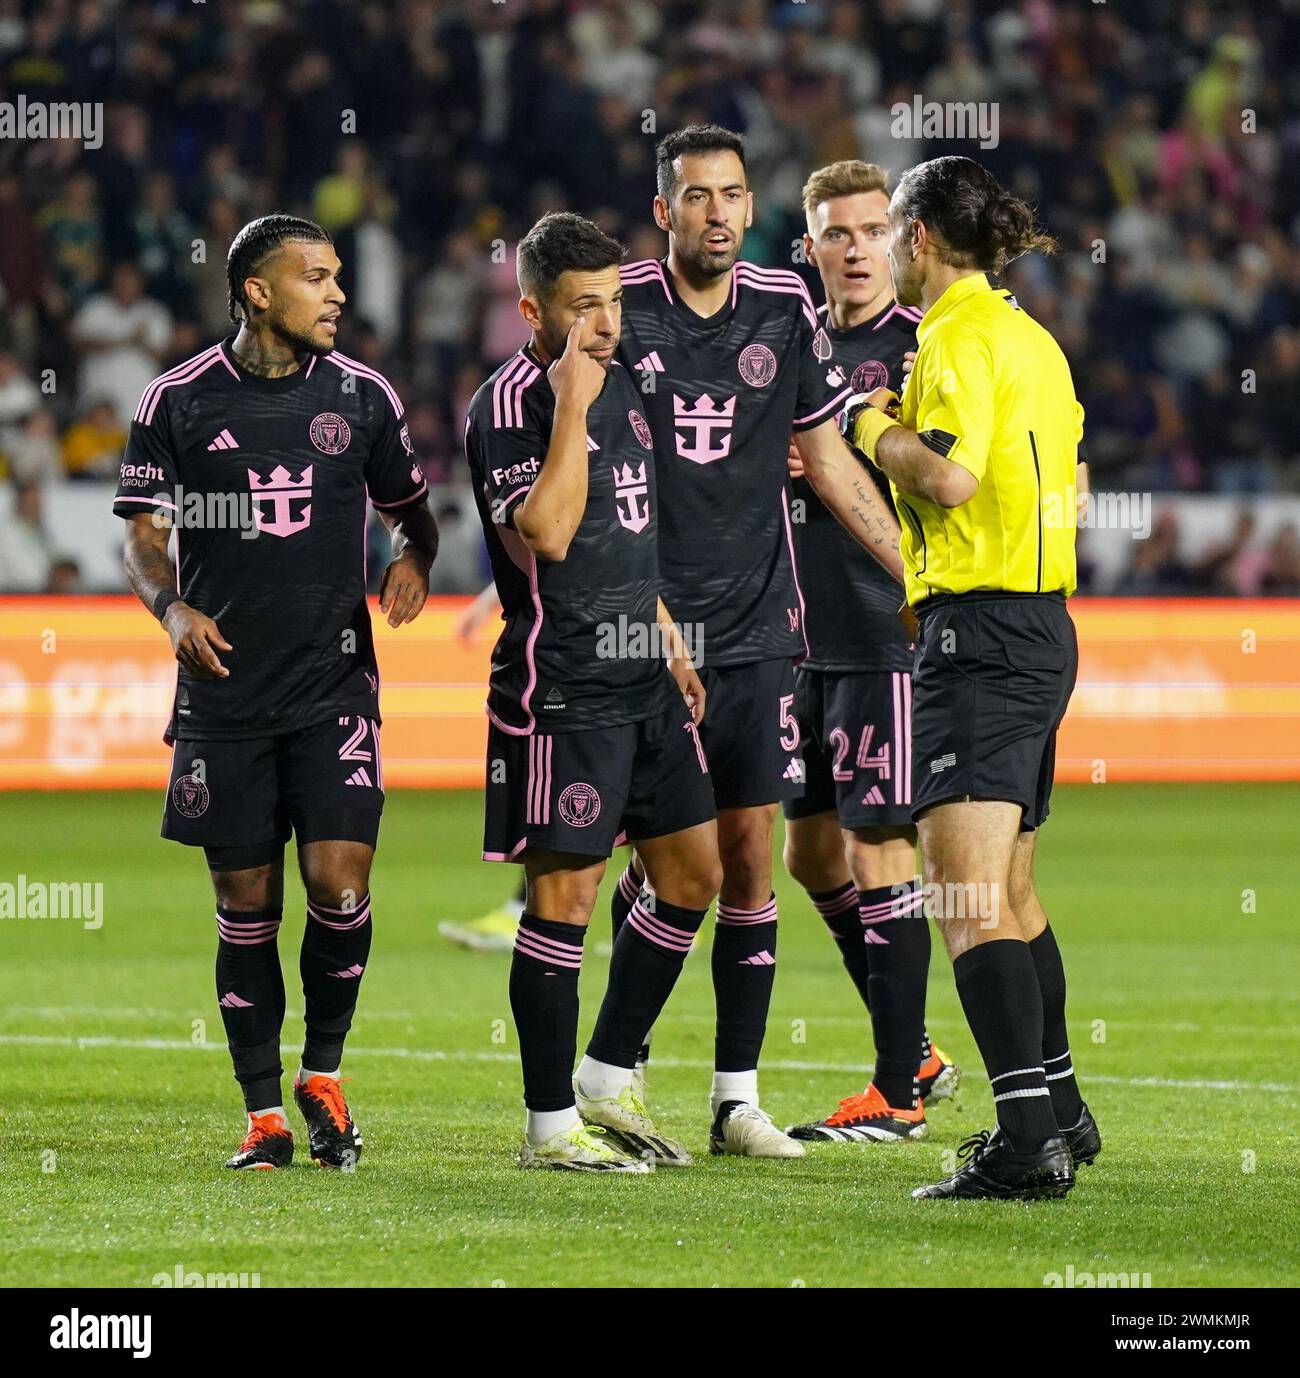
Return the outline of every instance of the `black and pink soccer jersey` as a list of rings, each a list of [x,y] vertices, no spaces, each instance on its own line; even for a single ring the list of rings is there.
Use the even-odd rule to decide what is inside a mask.
[[[646,259],[623,267],[622,359],[640,390],[653,435],[661,498],[659,546],[664,600],[675,621],[702,628],[701,663],[715,667],[804,655],[804,611],[792,551],[787,456],[792,430],[808,429],[831,418],[850,392],[833,371],[830,339],[817,320],[807,289],[795,273],[739,262],[733,267],[731,297],[713,317],[703,319],[677,298],[664,262]]]
[[[238,739],[275,735],[348,714],[378,720],[378,673],[366,600],[365,535],[368,502],[393,513],[425,499],[427,488],[411,446],[400,399],[383,375],[337,352],[313,357],[295,373],[273,380],[250,374],[236,363],[229,338],[162,375],[147,387],[131,425],[113,511],[123,519],[159,511],[177,526],[179,591],[186,602],[214,619],[232,650],[218,653],[231,674],[222,680],[195,680],[181,669],[168,738]]]
[[[588,496],[584,514],[563,562],[538,560],[514,528],[515,514],[541,470],[550,442],[556,400],[546,375],[528,347],[518,352],[490,376],[471,400],[464,443],[505,624],[492,655],[487,712],[497,727],[514,734],[574,732],[641,721],[667,706],[675,689],[663,658],[655,653],[658,595],[657,500],[652,442],[638,394],[623,367],[611,363],[601,394],[587,412]]]
[[[794,481],[795,517],[794,529],[799,575],[806,603],[806,622],[809,652],[805,668],[827,671],[907,671],[914,659],[896,614],[903,600],[903,587],[863,550],[822,503],[806,478]],[[833,345],[833,368],[848,382],[853,394],[888,386],[901,395],[904,381],[903,354],[914,349],[919,312],[892,304],[875,317],[847,331],[834,331],[826,321],[825,306],[818,312]],[[888,483],[868,465],[870,475],[892,509]]]

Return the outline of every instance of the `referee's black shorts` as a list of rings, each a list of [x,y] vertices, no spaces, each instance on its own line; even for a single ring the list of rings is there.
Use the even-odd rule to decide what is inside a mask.
[[[1023,806],[1022,830],[1037,829],[1047,817],[1055,764],[1055,738],[1077,678],[1078,652],[1074,625],[1062,594],[981,592],[930,598],[917,610],[921,629],[913,681],[912,756],[912,814],[915,819],[935,804],[959,798],[1015,802]]]

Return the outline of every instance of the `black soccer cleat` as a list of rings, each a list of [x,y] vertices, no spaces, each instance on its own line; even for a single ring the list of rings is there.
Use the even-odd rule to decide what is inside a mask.
[[[1065,1140],[1058,1136],[1049,1139],[1036,1151],[1028,1154],[1014,1152],[999,1129],[978,1133],[964,1141],[958,1149],[958,1158],[967,1160],[954,1174],[940,1182],[913,1190],[912,1199],[972,1199],[1031,1200],[1064,1197],[1076,1183],[1073,1163]]]
[[[352,1120],[338,1079],[317,1073],[305,1083],[294,1081],[294,1099],[307,1124],[311,1157],[319,1166],[350,1170],[356,1166],[362,1149],[362,1135]]]
[[[1087,1105],[1083,1103],[1079,1119],[1075,1125],[1060,1129],[1060,1135],[1064,1140],[1071,1154],[1075,1166],[1091,1165],[1102,1150],[1102,1139],[1097,1125]]]
[[[281,1115],[275,1111],[259,1116],[249,1115],[249,1129],[239,1149],[224,1165],[228,1168],[239,1170],[270,1170],[291,1165],[294,1148],[293,1137]]]

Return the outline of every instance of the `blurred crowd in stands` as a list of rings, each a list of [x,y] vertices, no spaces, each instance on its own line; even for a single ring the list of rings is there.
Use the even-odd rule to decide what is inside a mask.
[[[349,293],[341,346],[386,373],[401,392],[447,538],[438,587],[473,590],[486,575],[474,515],[465,499],[459,439],[467,402],[484,375],[522,341],[513,268],[513,242],[542,211],[564,207],[591,213],[638,258],[666,252],[650,218],[655,138],[685,122],[712,120],[745,132],[756,207],[744,257],[786,267],[802,229],[799,191],[809,169],[842,157],[867,157],[897,171],[940,152],[968,153],[1036,204],[1062,251],[1017,262],[1007,276],[1026,307],[1061,339],[1088,413],[1087,449],[1097,489],[1228,494],[1246,500],[1300,491],[1300,4],[1162,0],[1084,6],[1072,0],[634,0],[149,0],[0,0],[0,100],[102,102],[104,141],[0,139],[0,481],[12,485],[12,517],[0,520],[0,584],[77,585],[56,532],[42,528],[42,492],[50,483],[112,479],[138,395],[156,373],[233,331],[226,314],[225,249],[243,222],[275,208],[310,215],[335,235]],[[1257,536],[1249,509],[1225,548],[1181,565],[1172,512],[1136,547],[1129,592],[1300,593],[1295,525]],[[894,105],[924,102],[996,102],[997,146],[928,140],[897,121]]]

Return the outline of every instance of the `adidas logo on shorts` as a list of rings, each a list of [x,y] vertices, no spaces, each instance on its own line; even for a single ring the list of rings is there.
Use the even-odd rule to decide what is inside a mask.
[[[956,762],[956,758],[955,753],[949,752],[930,762],[930,770],[932,774],[937,774],[950,767],[955,766]]]

